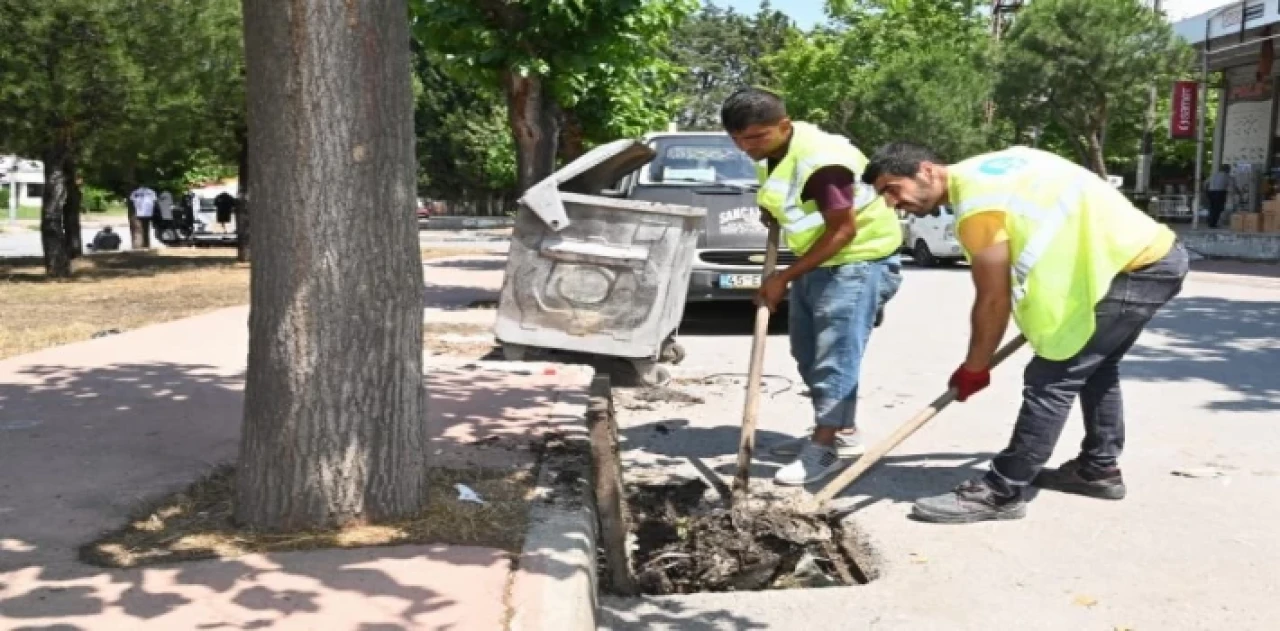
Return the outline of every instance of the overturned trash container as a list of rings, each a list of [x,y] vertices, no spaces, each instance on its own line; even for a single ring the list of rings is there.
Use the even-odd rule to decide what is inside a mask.
[[[604,190],[656,157],[651,147],[634,140],[620,140],[593,149],[532,188],[519,200],[521,207],[514,227],[494,332],[508,360],[521,360],[529,349],[549,349],[617,357],[631,361],[642,384],[661,385],[670,378],[659,362],[664,356],[684,355],[673,338],[683,315],[697,238],[707,211],[702,208],[632,200],[604,195]]]

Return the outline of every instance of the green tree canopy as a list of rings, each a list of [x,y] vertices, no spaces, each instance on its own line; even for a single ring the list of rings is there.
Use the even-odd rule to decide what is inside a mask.
[[[997,97],[1003,112],[1020,128],[1027,129],[1034,126],[1055,127],[1077,158],[1102,176],[1107,174],[1104,137],[1122,137],[1134,150],[1147,101],[1147,88],[1153,80],[1163,86],[1188,64],[1190,51],[1162,18],[1136,0],[1036,0],[1018,14],[1002,48]]]
[[[696,8],[696,0],[627,0],[547,2],[543,0],[416,0],[413,4],[417,36],[455,76],[501,92],[506,99],[509,122],[516,148],[518,189],[524,190],[552,172],[563,144],[570,157],[590,141],[638,133],[665,124],[671,113],[671,86],[678,78],[675,67],[663,54],[669,35],[681,19]]]

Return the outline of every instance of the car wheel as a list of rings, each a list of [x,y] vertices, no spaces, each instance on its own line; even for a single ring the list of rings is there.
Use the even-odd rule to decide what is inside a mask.
[[[933,267],[937,265],[937,260],[933,255],[923,239],[918,239],[913,250],[913,257],[917,265],[924,267]]]

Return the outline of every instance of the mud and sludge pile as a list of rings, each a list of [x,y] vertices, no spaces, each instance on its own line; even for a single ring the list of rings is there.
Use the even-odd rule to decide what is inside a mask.
[[[638,586],[643,593],[652,595],[848,586],[862,584],[874,579],[874,562],[862,537],[852,526],[823,516],[799,514],[780,507],[726,508],[704,500],[707,485],[699,479],[680,483],[633,487],[628,494],[628,507],[634,540],[632,562]]]

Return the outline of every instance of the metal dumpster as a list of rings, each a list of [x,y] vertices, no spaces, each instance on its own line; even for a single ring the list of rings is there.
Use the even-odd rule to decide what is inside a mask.
[[[659,386],[670,377],[659,362],[665,354],[683,355],[673,337],[683,314],[697,238],[707,212],[703,208],[629,200],[605,194],[605,190],[630,172],[647,164],[656,154],[646,145],[636,140],[620,140],[593,149],[532,188],[521,198],[498,307],[495,334],[508,360],[520,360],[531,347],[620,357],[631,361],[642,383]]]

